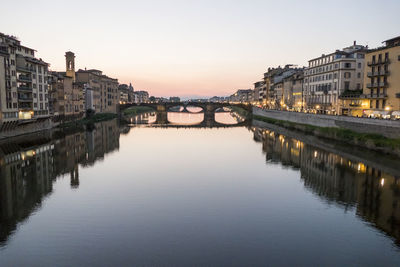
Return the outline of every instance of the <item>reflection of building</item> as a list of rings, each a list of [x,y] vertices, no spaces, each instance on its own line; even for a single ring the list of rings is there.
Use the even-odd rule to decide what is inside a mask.
[[[325,151],[295,139],[286,137],[278,133],[268,130],[264,130],[257,128],[253,128],[255,140],[263,143],[263,150],[266,155],[267,162],[274,163],[279,163],[285,166],[289,166],[293,168],[300,169],[302,179],[305,187],[329,203],[333,203],[345,209],[356,209],[358,215],[389,235],[396,239],[397,245],[400,245],[400,176],[396,176],[377,169],[359,162],[355,162],[342,157],[336,154]]]
[[[52,184],[56,177],[67,175],[70,179],[71,188],[77,188],[79,185],[79,170],[80,166],[93,165],[96,160],[104,158],[104,155],[113,151],[119,148],[119,128],[116,120],[112,120],[96,124],[91,132],[79,132],[63,135],[52,140],[50,138],[34,137],[30,138],[26,137],[15,143],[10,142],[0,143],[0,246],[7,241],[8,237],[15,229],[17,224],[29,217],[32,212],[39,206],[44,196],[52,192]]]

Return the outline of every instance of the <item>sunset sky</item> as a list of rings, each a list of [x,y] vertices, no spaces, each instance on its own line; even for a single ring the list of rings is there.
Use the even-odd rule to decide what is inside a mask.
[[[132,83],[136,90],[147,90],[154,96],[201,96],[228,95],[240,88],[252,88],[254,82],[259,81],[268,67],[288,64],[307,65],[307,60],[349,45],[355,40],[360,44],[376,47],[384,40],[400,35],[400,0],[320,1],[309,0],[297,1],[258,1],[210,0],[126,1],[61,1],[39,0],[35,1],[4,1],[1,5],[0,32],[18,37],[22,44],[37,50],[37,56],[50,63],[52,70],[62,71],[65,67],[64,52],[70,50],[76,53],[76,68],[94,68],[102,70],[105,74],[119,79],[120,83]]]

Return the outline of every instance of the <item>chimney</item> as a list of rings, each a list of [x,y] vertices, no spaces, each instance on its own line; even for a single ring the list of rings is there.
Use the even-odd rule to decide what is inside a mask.
[[[356,46],[356,39],[354,42],[354,46]]]

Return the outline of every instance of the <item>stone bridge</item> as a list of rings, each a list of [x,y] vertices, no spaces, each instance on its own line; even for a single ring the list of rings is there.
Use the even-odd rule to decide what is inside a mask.
[[[178,102],[174,103],[152,103],[130,104],[121,104],[119,108],[121,115],[123,110],[132,107],[139,107],[139,106],[152,108],[156,112],[157,118],[156,124],[163,125],[169,124],[167,113],[170,112],[201,113],[204,113],[204,120],[196,126],[203,127],[222,127],[227,125],[221,123],[215,122],[215,113],[220,109],[226,107],[238,107],[252,113],[252,106],[243,104],[224,103],[202,102]],[[188,107],[197,107],[203,109],[198,112],[192,112],[188,110]],[[247,125],[247,118],[245,118],[245,121],[234,125],[239,126]],[[170,110],[175,107],[183,107],[183,111],[176,111]]]

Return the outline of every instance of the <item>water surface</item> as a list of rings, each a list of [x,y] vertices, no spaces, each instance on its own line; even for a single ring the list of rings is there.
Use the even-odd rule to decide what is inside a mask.
[[[134,126],[122,126],[116,120],[96,124],[95,130],[52,134],[0,143],[0,266],[68,266],[85,265],[108,266],[112,265],[163,266],[210,266],[321,265],[338,266],[371,265],[400,266],[399,236],[399,214],[400,185],[399,174],[389,158],[386,164],[374,164],[373,158],[345,157],[341,151],[310,144],[270,129],[256,127],[190,128]],[[228,113],[221,113],[219,119],[229,124],[235,121]],[[151,115],[136,118],[137,122],[146,123],[153,120]],[[189,115],[171,114],[172,118]]]

